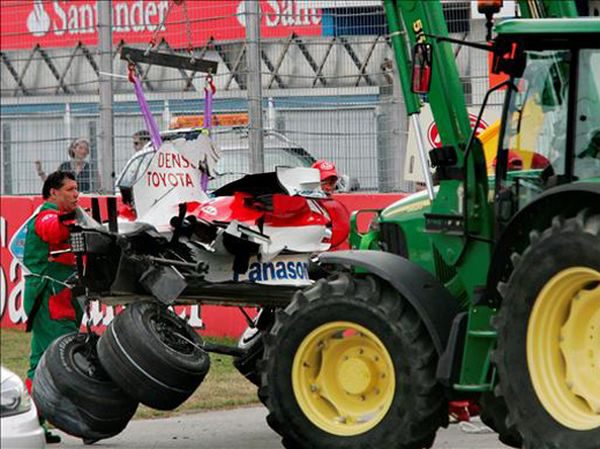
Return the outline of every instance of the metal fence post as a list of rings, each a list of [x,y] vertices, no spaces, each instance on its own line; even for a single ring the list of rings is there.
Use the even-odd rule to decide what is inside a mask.
[[[99,143],[100,163],[100,174],[101,178],[100,191],[111,194],[114,190],[115,175],[114,170],[114,129],[113,106],[113,86],[111,76],[99,75],[100,111]],[[112,44],[112,0],[97,0],[99,44],[98,42],[100,66],[100,72],[107,73],[113,73]]]
[[[247,43],[248,86],[247,90],[249,113],[249,134],[250,156],[250,171],[253,173],[260,173],[264,171],[262,98],[260,46],[260,4],[255,0],[245,0],[246,37]]]
[[[1,190],[2,194],[13,194],[12,173],[12,156],[11,152],[12,148],[11,141],[11,128],[9,123],[2,123],[2,151],[0,159],[2,163],[1,171],[3,182],[1,186]]]

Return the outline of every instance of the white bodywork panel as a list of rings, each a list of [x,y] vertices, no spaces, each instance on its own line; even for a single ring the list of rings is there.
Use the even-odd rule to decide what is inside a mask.
[[[259,261],[257,257],[250,258],[248,271],[235,278],[232,268],[233,258],[231,255],[224,255],[214,254],[207,253],[205,260],[209,267],[205,280],[209,282],[246,281],[267,285],[295,285],[300,286],[309,285],[313,282],[309,279],[308,268],[309,258],[307,254],[280,255],[268,261],[263,260]]]
[[[324,226],[318,225],[313,226],[283,227],[273,227],[265,226],[263,232],[270,237],[270,242],[261,245],[261,254],[264,259],[270,259],[284,250],[307,253],[327,251],[330,246],[328,243],[323,243],[323,239],[330,236],[331,232]]]
[[[169,221],[171,217],[178,214],[178,204],[195,201],[201,203],[208,201],[208,197],[201,187],[202,170],[208,175],[212,172],[219,158],[219,152],[207,135],[199,134],[195,140],[187,140],[182,138],[164,142],[151,161],[145,172],[133,185],[133,194],[139,221],[151,224],[156,227],[159,231],[164,232],[170,230]]]
[[[276,172],[278,181],[287,194],[291,196],[295,195],[314,198],[326,198],[327,196],[320,186],[320,174],[319,170],[314,168],[300,167],[289,168],[283,167],[277,167]]]
[[[237,237],[243,237],[245,240],[253,242],[259,245],[259,253],[262,261],[268,261],[276,257],[284,250],[300,253],[311,253],[327,251],[331,245],[322,241],[331,237],[331,232],[327,227],[319,225],[309,226],[283,227],[277,227],[265,226],[261,234],[257,226],[249,226],[238,222],[234,220],[225,229],[221,230],[210,250],[219,255],[230,255],[223,245],[222,242],[223,233],[227,233]]]

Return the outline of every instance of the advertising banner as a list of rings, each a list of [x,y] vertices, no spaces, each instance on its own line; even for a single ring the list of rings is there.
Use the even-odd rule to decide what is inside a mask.
[[[0,327],[17,328],[24,329],[27,318],[23,306],[24,279],[20,265],[8,249],[10,241],[15,233],[41,203],[42,199],[38,196],[0,196]],[[175,307],[175,312],[195,328],[203,329],[202,335],[237,337],[243,332],[247,325],[245,318],[237,307],[191,305]],[[338,194],[333,196],[347,208],[349,212],[360,209],[382,209],[406,195],[394,192],[393,194]],[[89,316],[93,330],[102,333],[117,313],[121,310],[121,306],[109,307],[92,300]],[[361,231],[365,232],[373,213],[360,215],[358,226]],[[90,196],[81,196],[80,205],[85,208],[90,207]],[[253,315],[255,309],[247,309],[248,314]],[[102,207],[103,216],[106,216],[106,210]],[[85,316],[83,322],[88,322]],[[100,204],[105,204],[101,199]]]
[[[245,39],[245,0],[187,0],[181,5],[169,0],[112,0],[113,40],[116,46],[121,40],[129,44],[148,43],[156,33],[158,40],[164,37],[172,48],[202,47],[212,38],[217,41]],[[45,48],[60,48],[76,46],[79,42],[89,46],[96,46],[98,41],[98,13],[96,0],[2,0],[1,24],[2,36],[1,47],[2,51],[32,48],[37,44]],[[285,37],[294,33],[301,36],[321,35],[321,10],[312,7],[303,0],[260,0],[262,14],[261,33],[262,38]]]
[[[0,327],[25,329],[25,325],[27,318],[23,305],[24,281],[23,273],[20,265],[9,251],[9,243],[16,232],[42,202],[41,196],[0,196],[0,258],[1,262],[0,273]],[[237,315],[230,313],[231,317],[224,317],[222,313],[223,308],[207,307],[202,309],[202,313],[216,324],[211,335],[228,336],[238,336],[245,327],[245,318],[236,309]],[[89,313],[92,329],[101,333],[122,307],[108,307],[93,300]],[[175,311],[178,315],[187,320],[190,325],[197,328],[201,328],[205,326],[200,316],[200,305],[176,307]],[[84,207],[90,207],[90,197],[80,197],[80,204]],[[86,316],[83,323],[88,321]]]

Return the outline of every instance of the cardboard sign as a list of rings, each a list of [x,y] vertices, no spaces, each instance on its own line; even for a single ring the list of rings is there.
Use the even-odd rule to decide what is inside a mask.
[[[405,181],[424,182],[425,183],[418,153],[416,131],[411,123],[409,130],[409,134],[406,152],[405,170],[404,177]],[[421,109],[419,116],[422,130],[425,134],[425,142],[427,152],[428,150],[442,146],[438,130],[432,115],[429,105],[427,105]],[[501,106],[488,106],[479,125],[476,135],[478,135],[486,129],[493,123],[500,118],[501,112]],[[471,126],[474,126],[479,112],[479,108],[473,107],[468,109]]]

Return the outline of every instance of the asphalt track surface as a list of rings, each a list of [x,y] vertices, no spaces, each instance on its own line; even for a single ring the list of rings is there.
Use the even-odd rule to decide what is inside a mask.
[[[282,449],[279,436],[268,427],[265,421],[266,409],[259,406],[229,410],[199,413],[164,419],[144,420],[132,421],[124,431],[116,437],[100,441],[91,446],[84,446],[82,441],[59,432],[63,439],[61,444],[49,445],[48,449],[69,448],[126,449],[130,448],[141,449]],[[503,449],[508,448],[498,441],[494,433],[468,433],[455,424],[446,429],[439,430],[433,449]],[[390,448],[372,448],[376,449],[392,449]]]

